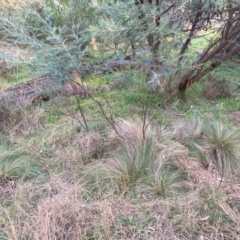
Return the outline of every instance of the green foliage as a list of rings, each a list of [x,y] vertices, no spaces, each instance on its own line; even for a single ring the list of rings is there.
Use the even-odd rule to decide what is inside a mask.
[[[9,65],[11,66],[6,66],[5,70],[2,73],[0,69],[0,78],[1,84],[0,89],[2,90],[12,86],[12,84],[14,84],[27,80],[35,75],[35,73],[33,73],[31,67],[29,66],[23,65],[25,66],[14,66],[16,67]]]
[[[19,38],[11,34],[12,39],[26,48],[34,65],[44,73],[48,72],[60,83],[71,78],[70,70],[75,69],[82,70],[114,54],[114,44],[118,44],[116,62],[130,52],[129,46],[135,42],[136,52],[146,46],[149,35],[154,35],[154,41],[161,40],[161,45],[158,52],[161,65],[158,69],[151,69],[155,66],[151,60],[151,49],[147,49],[145,53],[135,59],[142,69],[135,71],[129,70],[119,74],[115,72],[100,76],[93,73],[86,85],[97,88],[102,85],[111,85],[110,89],[96,92],[94,98],[101,103],[104,110],[115,125],[118,132],[110,132],[109,122],[101,120],[101,113],[91,98],[80,100],[88,123],[90,134],[86,132],[77,119],[81,119],[79,106],[74,96],[67,98],[54,98],[59,105],[46,103],[43,106],[46,111],[38,131],[24,136],[14,129],[21,129],[21,123],[24,117],[26,126],[30,126],[30,121],[36,114],[13,112],[10,105],[5,106],[5,115],[0,111],[0,128],[4,129],[3,124],[13,130],[2,143],[9,141],[9,146],[31,151],[46,161],[44,167],[52,176],[46,183],[36,181],[18,182],[16,188],[11,189],[11,195],[5,184],[1,184],[0,195],[3,200],[0,210],[2,225],[0,236],[11,239],[36,238],[51,238],[53,233],[59,233],[59,228],[64,231],[56,236],[63,239],[106,239],[117,238],[150,239],[167,238],[176,239],[217,238],[226,235],[238,239],[239,207],[239,185],[233,183],[229,189],[228,182],[216,190],[216,182],[204,176],[205,172],[191,157],[197,159],[206,170],[212,162],[224,179],[233,176],[239,169],[239,137],[228,117],[228,112],[240,110],[237,91],[230,98],[207,101],[202,93],[205,82],[201,82],[187,93],[188,101],[183,102],[174,97],[165,102],[162,95],[149,94],[146,90],[144,77],[149,70],[153,70],[150,81],[157,90],[159,82],[163,89],[170,75],[174,76],[172,81],[176,84],[180,77],[175,70],[179,68],[184,71],[191,69],[196,50],[200,50],[212,36],[194,35],[195,39],[179,65],[177,63],[179,56],[180,44],[188,36],[177,29],[173,17],[173,30],[169,28],[169,19],[164,15],[161,20],[161,26],[157,28],[153,21],[165,8],[158,10],[155,5],[135,6],[132,1],[101,1],[100,8],[95,8],[87,1],[49,0],[40,13],[34,5],[27,9],[27,18],[21,23],[21,15],[12,15],[8,31],[18,28]],[[0,149],[0,183],[18,179],[30,179],[42,173],[34,157],[22,151]],[[238,83],[239,73],[235,65],[230,64],[213,73],[219,78],[223,75],[234,85]],[[197,4],[202,3],[207,13],[210,1],[191,1],[191,18],[195,16]],[[86,47],[93,33],[96,37],[98,50],[92,54],[91,49]],[[144,20],[139,18],[141,11],[145,13],[148,30],[144,30]],[[181,7],[184,1],[160,1],[168,6],[172,3],[179,3]],[[179,198],[179,193],[188,191],[190,183],[194,190]],[[215,118],[223,120],[225,125],[210,123]],[[138,115],[146,120],[145,125],[136,120]],[[86,183],[87,191],[78,185],[78,181]],[[134,123],[116,119],[116,117],[131,119]],[[157,125],[167,121],[169,128]],[[11,214],[5,220],[5,216],[9,206]],[[169,58],[160,58],[167,52],[171,54]],[[218,196],[222,189],[228,193],[223,196]],[[79,232],[79,218],[83,224]],[[19,80],[10,78],[11,83]],[[188,173],[192,182],[187,181]],[[67,114],[70,118],[60,118]],[[25,9],[18,9],[22,14]],[[206,190],[199,192],[200,187]]]
[[[51,1],[48,6],[44,5],[39,6],[22,4],[16,9],[6,9],[14,13],[9,19],[7,14],[1,17],[0,20],[6,37],[6,41],[13,42],[17,39],[17,44],[20,46],[27,47],[28,53],[32,54],[31,60],[31,64],[34,69],[40,73],[46,74],[49,73],[58,85],[70,80],[71,77],[70,70],[81,70],[82,66],[82,62],[87,53],[87,47],[91,37],[86,30],[93,16],[92,13],[92,6],[88,0],[83,0],[81,1],[70,1],[68,5],[58,5],[55,1]],[[4,57],[9,61],[8,56]]]
[[[84,75],[89,69],[88,63],[94,62],[89,56],[99,55],[95,51],[92,55],[90,41],[94,36],[101,53],[106,55],[110,53],[117,53],[117,59],[125,58],[127,52],[134,55],[138,50],[143,51],[137,59],[144,67],[140,68],[150,78],[146,80],[149,87],[161,92],[168,92],[171,84],[176,85],[187,70],[193,75],[198,66],[199,54],[194,53],[193,48],[188,46],[194,39],[194,33],[203,29],[210,30],[211,21],[215,16],[217,11],[221,15],[227,5],[225,1],[192,1],[158,1],[154,4],[141,3],[137,1],[105,1],[75,0],[71,1],[67,0],[47,0],[40,3],[25,4],[21,2],[17,8],[7,8],[0,19],[2,30],[8,42],[14,42],[27,48],[32,55],[31,62],[34,67],[45,74],[50,74],[57,83],[62,84],[71,79],[71,70],[77,70]],[[212,33],[211,37],[199,36],[202,40],[208,39],[210,43],[221,35]],[[193,24],[196,19],[196,29],[189,28],[189,24]],[[183,43],[189,40],[183,51]],[[204,68],[210,64],[203,62]],[[219,19],[223,25],[223,20]]]
[[[64,115],[64,110],[60,109],[61,108],[53,107],[55,108],[51,108],[47,114],[45,114],[44,119],[47,122],[45,123],[53,124],[58,122],[60,117],[60,116]]]
[[[210,28],[210,21],[216,14],[217,9],[224,9],[226,3],[222,1],[211,2],[193,1],[158,1],[154,4],[139,3],[135,1],[99,1],[93,2],[89,0],[72,1],[66,0],[48,0],[44,2],[36,2],[27,5],[21,2],[17,8],[8,8],[0,19],[2,30],[8,42],[14,42],[27,48],[32,55],[31,64],[42,73],[50,75],[59,84],[63,84],[71,79],[71,70],[78,70],[83,76],[89,69],[88,63],[95,62],[88,57],[100,54],[91,53],[90,40],[95,36],[96,44],[103,56],[111,53],[117,53],[117,59],[125,58],[127,52],[134,54],[139,50],[143,52],[137,59],[144,67],[140,69],[147,74],[147,86],[155,92],[168,92],[174,85],[178,84],[178,79],[186,72],[197,68],[197,63],[199,56],[194,53],[192,49],[186,47],[183,52],[181,46],[188,38],[191,42],[194,37],[188,25],[187,18],[192,24],[197,17],[197,27],[194,31]],[[216,38],[212,33],[209,42]],[[184,29],[188,29],[186,34]],[[201,39],[205,38],[201,34]],[[194,9],[198,8],[199,12]]]
[[[140,230],[151,223],[155,223],[156,222],[156,218],[150,215],[149,215],[142,219],[139,219],[139,218],[135,216],[130,216],[132,217],[125,218],[121,216],[117,216],[117,221],[121,223],[123,226],[127,226],[130,227],[135,230],[139,229]]]

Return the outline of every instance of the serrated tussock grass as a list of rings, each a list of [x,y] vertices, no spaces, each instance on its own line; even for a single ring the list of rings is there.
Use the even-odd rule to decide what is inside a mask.
[[[187,173],[183,170],[174,165],[172,161],[168,159],[168,160],[156,163],[148,169],[148,172],[146,178],[146,185],[144,188],[149,191],[155,193],[156,195],[165,197],[170,196],[175,196],[180,193],[184,192],[184,190],[187,190],[187,183],[185,187],[185,181],[183,180],[187,180]]]
[[[240,132],[234,129],[230,129],[221,124],[217,122],[213,122],[205,125],[203,129],[203,134],[202,145],[206,153],[206,159],[209,164],[213,163],[222,177],[231,177],[233,172],[239,172],[240,168]]]
[[[132,123],[125,120],[122,120],[117,123],[118,135],[112,135],[113,142],[117,137],[118,144],[117,149],[109,158],[92,165],[88,169],[85,180],[91,186],[95,186],[94,189],[99,188],[105,189],[106,185],[121,191],[129,189],[129,187],[140,185],[148,187],[146,189],[150,190],[159,195],[164,196],[168,195],[169,192],[173,193],[174,189],[181,185],[186,176],[174,163],[175,158],[177,155],[186,154],[186,151],[182,145],[175,142],[168,137],[173,135],[165,129],[163,135],[160,130],[152,126],[150,124],[146,130],[145,140],[143,137],[141,131],[143,126],[142,123]]]
[[[215,167],[221,177],[231,177],[233,173],[239,173],[240,167],[240,135],[239,131],[235,129],[231,129],[225,126],[219,122],[213,121],[208,122],[204,121],[194,120],[189,120],[175,126],[175,135],[177,140],[188,148],[190,156],[198,160],[202,167],[207,170],[212,165]]]
[[[41,173],[41,169],[34,158],[30,155],[25,152],[13,150],[7,150],[3,148],[0,148],[0,182],[3,181],[17,179],[30,179],[40,175]]]
[[[207,160],[205,152],[202,146],[195,142],[192,142],[189,146],[189,152],[190,156],[197,160],[201,165],[204,169],[208,169],[209,165],[208,161]]]

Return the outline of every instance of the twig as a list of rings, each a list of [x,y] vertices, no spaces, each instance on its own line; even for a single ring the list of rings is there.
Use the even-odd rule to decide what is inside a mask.
[[[116,134],[120,137],[121,137],[121,136],[117,130],[115,126],[111,110],[110,113],[110,118],[108,117],[103,108],[101,103],[99,102],[91,96],[91,98],[97,105],[100,109],[102,114],[105,118],[107,121],[111,126],[114,130]]]
[[[88,132],[89,130],[86,120],[85,116],[83,112],[83,110],[80,104],[79,99],[77,99],[78,106],[80,111],[81,116],[83,119],[84,123],[81,122],[79,118],[75,116],[72,112],[67,109],[64,109],[65,111],[65,115],[70,117],[78,121],[81,126]],[[54,104],[58,107],[60,106],[55,102],[52,103]],[[68,114],[66,114],[67,111]]]

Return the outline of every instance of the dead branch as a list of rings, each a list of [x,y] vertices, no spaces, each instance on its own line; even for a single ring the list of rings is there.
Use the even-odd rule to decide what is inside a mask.
[[[14,86],[6,89],[0,92],[0,102],[4,100],[5,101],[10,101],[18,106],[22,104],[29,105],[37,102],[46,101],[50,99],[54,94],[77,95],[81,97],[86,97],[94,92],[94,89],[78,84],[73,81],[63,86],[56,85],[49,77],[45,76],[41,76],[22,83],[17,84]]]

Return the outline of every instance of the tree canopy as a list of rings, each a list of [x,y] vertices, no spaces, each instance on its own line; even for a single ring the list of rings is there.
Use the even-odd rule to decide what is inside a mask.
[[[91,63],[96,65],[107,57],[103,55],[95,63],[92,57],[94,53],[91,38],[103,53],[112,50],[115,55],[115,59],[132,61],[137,62],[137,66],[146,74],[146,82],[154,91],[160,86],[170,86],[176,90],[182,92],[206,75],[228,60],[238,62],[240,22],[239,2],[231,0],[186,0],[182,1],[176,0],[167,1],[153,0],[134,0],[130,1],[120,0],[101,0],[97,1],[85,0],[57,0],[35,1],[30,4],[25,1],[9,1],[2,0],[1,5],[0,28],[1,38],[22,45],[32,53],[31,64],[45,73],[53,74],[57,79],[68,80],[68,73],[72,70],[77,70],[83,74],[87,74]],[[197,38],[205,38],[209,43],[198,52],[191,48],[191,42]]]

